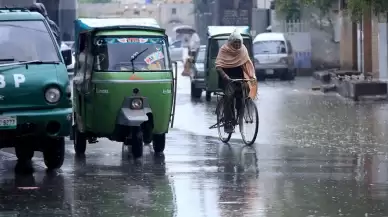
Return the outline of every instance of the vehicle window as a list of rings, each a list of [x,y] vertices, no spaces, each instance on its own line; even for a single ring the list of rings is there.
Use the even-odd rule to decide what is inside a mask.
[[[288,39],[287,41],[288,53],[291,54],[293,53],[293,49],[290,41]]]
[[[177,41],[172,44],[172,45],[177,48],[180,48],[182,46],[182,42],[181,41]]]
[[[43,21],[2,21],[0,24],[0,59],[15,59],[15,61],[31,61],[35,60],[60,62],[60,57],[58,51],[55,46],[55,42],[50,35],[46,26]]]
[[[79,53],[76,58],[79,60],[77,61],[75,66],[77,70],[75,70],[76,74],[83,78],[84,77],[84,73],[86,69],[86,60],[87,42],[88,38],[86,34],[86,33],[79,35]]]
[[[227,39],[216,39],[211,42],[210,51],[211,58],[216,58],[218,54],[219,49],[227,42]],[[251,56],[251,46],[252,48],[251,40],[247,39],[249,38],[244,38],[243,41],[244,45],[247,47],[248,51],[250,54]]]
[[[278,40],[274,41],[261,41],[255,42],[253,46],[254,54],[279,54],[286,53],[286,49],[285,42],[283,41]]]
[[[99,37],[94,40],[94,44],[96,47],[95,71],[132,71],[132,65],[131,60],[132,56],[137,56],[133,62],[135,71],[145,71],[166,70],[170,70],[170,62],[167,51],[166,42],[164,37],[131,37],[129,36],[125,37],[119,36],[121,37]]]
[[[200,63],[204,63],[205,61],[206,49],[200,49],[198,53],[196,58],[196,62]]]

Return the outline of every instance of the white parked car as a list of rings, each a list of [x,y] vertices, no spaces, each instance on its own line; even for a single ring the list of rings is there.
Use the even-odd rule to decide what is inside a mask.
[[[296,73],[294,64],[294,60],[293,49],[291,43],[287,39],[283,33],[278,33],[273,32],[269,33],[264,33],[258,34],[255,38],[253,42],[253,49],[255,61],[256,75],[259,80],[263,80],[268,77],[276,77],[282,80],[294,80]]]
[[[183,61],[183,51],[182,42],[181,40],[177,40],[177,41],[172,42],[169,47],[169,50],[171,61]]]

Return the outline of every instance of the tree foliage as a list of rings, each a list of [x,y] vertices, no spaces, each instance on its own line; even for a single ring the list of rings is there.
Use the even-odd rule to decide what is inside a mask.
[[[276,0],[275,3],[275,9],[278,15],[279,15],[288,21],[291,20],[299,20],[301,16],[301,4],[300,0]]]

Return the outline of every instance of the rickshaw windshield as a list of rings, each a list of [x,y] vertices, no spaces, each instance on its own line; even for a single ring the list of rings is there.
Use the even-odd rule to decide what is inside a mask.
[[[115,71],[151,71],[170,70],[170,65],[165,38],[163,37],[137,37],[129,36],[125,37],[121,36],[116,37],[108,36],[101,36],[103,37],[98,37],[94,40],[95,52],[94,70],[97,71],[106,71],[104,72]],[[131,60],[134,57],[133,63],[134,69],[132,68],[132,64]]]
[[[213,39],[213,40],[210,47],[210,58],[216,58],[218,54],[219,49],[229,40],[226,39]],[[250,55],[252,56],[252,45],[251,40],[248,39],[250,38],[243,38],[243,42],[246,47],[247,48]]]

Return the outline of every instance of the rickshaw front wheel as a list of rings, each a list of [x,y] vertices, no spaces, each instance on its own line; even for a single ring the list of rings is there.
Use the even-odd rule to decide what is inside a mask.
[[[131,146],[132,154],[134,158],[139,158],[143,156],[143,136],[140,127],[133,127],[132,130],[130,139],[127,140],[127,141]]]
[[[87,140],[85,133],[82,133],[78,130],[76,125],[74,125],[73,131],[74,139],[73,141],[74,145],[74,149],[77,155],[84,155],[86,150]]]
[[[65,139],[64,137],[60,137],[58,138],[48,138],[45,142],[43,150],[43,154],[44,162],[48,169],[51,170],[58,169],[63,165],[65,153]]]
[[[164,133],[162,134],[154,134],[153,137],[153,148],[155,153],[161,153],[163,152],[165,148],[166,138],[166,134]]]
[[[27,142],[28,141],[23,141],[21,142],[15,146],[15,152],[16,156],[18,159],[18,161],[20,161],[24,162],[29,161],[33,158],[34,154],[34,149],[32,149]]]
[[[210,91],[206,91],[206,101],[210,102],[211,100],[211,92]]]

